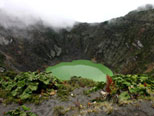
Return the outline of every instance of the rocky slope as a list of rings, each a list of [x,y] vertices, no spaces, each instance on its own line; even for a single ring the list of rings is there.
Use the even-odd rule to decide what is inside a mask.
[[[0,28],[0,56],[1,60],[0,65],[9,68],[13,69],[17,71],[26,71],[30,70],[33,71],[39,69],[43,69],[48,66],[55,64],[61,61],[70,61],[74,59],[92,59],[97,61],[106,65],[110,68],[116,73],[152,73],[154,68],[154,9],[144,11],[133,11],[129,13],[125,16],[101,23],[96,24],[80,23],[76,24],[71,30],[62,29],[57,32],[50,27],[43,26],[41,22],[24,28],[14,27],[14,26],[7,28],[1,25]],[[3,64],[4,58],[5,60]]]

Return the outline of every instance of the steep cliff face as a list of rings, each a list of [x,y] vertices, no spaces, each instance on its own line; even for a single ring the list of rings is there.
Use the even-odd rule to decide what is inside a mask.
[[[5,58],[5,64],[6,66],[19,71],[24,71],[42,69],[50,65],[56,64],[61,61],[70,61],[76,59],[95,59],[96,61],[104,64],[111,68],[114,72],[119,73],[143,73],[152,72],[154,69],[154,10],[149,10],[145,11],[135,11],[131,12],[125,16],[115,19],[101,23],[97,24],[80,23],[76,25],[69,31],[62,29],[58,32],[56,32],[50,28],[42,25],[38,24],[24,28],[4,28],[2,25],[0,28],[0,52]]]

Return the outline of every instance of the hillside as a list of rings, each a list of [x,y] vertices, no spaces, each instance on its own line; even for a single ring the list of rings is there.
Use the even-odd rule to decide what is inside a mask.
[[[25,28],[12,27],[8,28],[0,27],[0,53],[6,58],[5,65],[8,67],[18,71],[26,71],[30,70],[33,71],[39,69],[43,69],[48,66],[56,63],[62,61],[70,61],[74,59],[96,59],[96,61],[104,64],[111,68],[114,72],[119,73],[143,73],[152,72],[154,64],[154,40],[154,10],[149,10],[147,11],[135,11],[131,12],[125,16],[101,23],[97,24],[80,23],[76,24],[69,32],[67,29],[62,29],[58,32],[56,32],[50,27],[42,26],[44,25],[40,22]]]
[[[83,23],[78,23],[72,28],[62,29],[58,30],[46,25],[41,21],[39,21],[32,25],[26,25],[18,19],[15,20],[4,13],[0,11],[2,17],[0,23],[0,110],[0,116],[11,110],[14,110],[8,113],[14,113],[22,114],[26,115],[28,108],[20,105],[24,104],[32,109],[33,112],[40,116],[80,116],[102,116],[102,114],[105,116],[134,116],[132,115],[141,116],[153,116],[154,112],[154,94],[153,90],[154,86],[154,80],[153,76],[154,72],[154,9],[151,9],[143,11],[133,11],[124,16],[100,23],[93,24]],[[65,81],[60,80],[54,76],[51,72],[42,71],[47,67],[63,61],[71,61],[76,59],[88,59],[105,65],[113,71],[115,75],[111,76],[106,76],[108,82],[96,82],[83,78],[77,77],[73,77],[69,80]],[[15,108],[22,107],[24,112]],[[31,114],[31,116],[35,116],[35,114]]]

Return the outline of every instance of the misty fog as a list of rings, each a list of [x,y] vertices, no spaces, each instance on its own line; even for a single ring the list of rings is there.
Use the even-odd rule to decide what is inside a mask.
[[[137,8],[138,11],[150,9],[154,8],[153,7],[153,6],[149,4],[154,4],[154,0],[141,0],[140,2],[132,0],[126,1],[120,0],[114,1],[108,0],[110,1],[96,0],[89,1],[87,0],[77,0],[79,1],[73,0],[66,0],[62,1],[58,0],[29,0],[31,1],[25,0],[1,0],[0,3],[0,24],[6,28],[10,27],[14,27],[23,28],[36,23],[41,23],[44,25],[50,26],[54,28],[61,28],[72,27],[75,23],[79,22],[83,22],[92,23],[101,22],[125,15],[132,10],[134,10]],[[144,5],[147,4],[149,5]]]

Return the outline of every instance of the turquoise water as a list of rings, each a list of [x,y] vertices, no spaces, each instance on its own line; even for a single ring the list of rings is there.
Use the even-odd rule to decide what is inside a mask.
[[[63,62],[58,64],[54,66],[51,66],[46,69],[46,71],[50,71],[54,74],[53,75],[62,80],[69,80],[71,77],[76,76],[82,76],[80,77],[91,79],[95,81],[104,81],[105,83],[106,79],[106,76],[107,74],[111,76],[113,75],[112,71],[108,68],[105,66],[101,64],[93,63],[92,61],[86,60],[75,60],[71,62]]]

